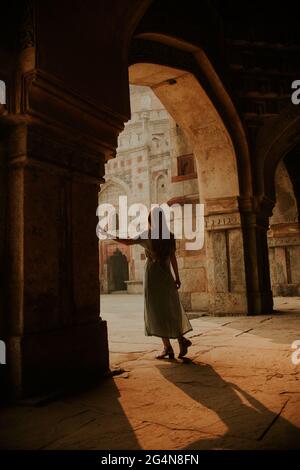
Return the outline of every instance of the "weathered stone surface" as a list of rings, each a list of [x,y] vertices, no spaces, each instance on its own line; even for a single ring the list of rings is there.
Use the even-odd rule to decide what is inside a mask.
[[[179,258],[180,261],[183,260],[183,264],[185,268],[193,268],[206,267],[206,261],[205,256],[204,249],[199,252],[198,252],[191,254],[191,252],[187,252],[185,257],[183,258]]]
[[[182,285],[181,287],[183,292],[188,292],[192,293],[197,292],[203,292],[207,290],[206,269],[202,267],[199,267],[196,272],[195,269],[187,269],[185,268],[181,270],[180,275]]]
[[[221,232],[214,232],[210,234],[213,254],[213,261],[212,265],[214,281],[214,290],[219,293],[228,292],[229,283],[228,274],[228,264],[226,242],[226,235],[225,230]]]
[[[190,311],[192,310],[191,297],[191,293],[189,292],[181,292],[183,291],[179,292],[179,297],[183,307],[185,311]]]
[[[191,298],[192,310],[197,312],[198,311],[207,311],[209,306],[209,294],[206,292],[202,292],[200,293],[193,293],[191,294]]]
[[[300,289],[300,246],[292,246],[288,248],[289,254],[290,263],[291,277],[291,282],[298,285],[298,289]]]
[[[245,279],[244,258],[243,241],[242,234],[241,230],[236,229],[228,231],[228,247],[229,277],[229,288],[230,292],[245,292],[246,288]]]

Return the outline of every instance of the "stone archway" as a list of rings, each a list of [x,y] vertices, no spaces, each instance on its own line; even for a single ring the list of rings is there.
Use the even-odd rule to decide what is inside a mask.
[[[256,146],[253,153],[254,183],[254,191],[255,211],[257,215],[260,242],[261,262],[260,260],[262,277],[260,283],[265,285],[271,290],[270,267],[268,253],[267,232],[268,234],[269,244],[275,248],[278,242],[282,243],[284,237],[284,246],[289,246],[291,239],[295,235],[293,226],[291,230],[285,231],[286,238],[283,232],[274,228],[268,233],[270,223],[273,225],[272,220],[273,210],[277,199],[281,197],[277,186],[277,196],[276,193],[276,172],[284,159],[300,142],[300,108],[291,104],[284,109],[279,116],[271,119],[261,129],[257,137]],[[289,285],[288,278],[291,280],[291,276],[287,272],[287,257],[285,252],[281,259],[281,266],[277,266],[281,273],[280,277],[276,276],[272,255],[270,259],[273,283]],[[274,292],[278,293],[288,292],[289,288],[283,288],[281,287]],[[285,272],[285,276],[283,276],[282,268]]]
[[[258,136],[255,154],[255,182],[256,180],[255,192],[258,196],[266,198],[270,200],[274,203],[275,199],[275,174],[278,163],[283,158],[294,148],[300,143],[300,111],[299,107],[291,104],[285,108],[279,116],[269,121],[269,123],[262,128]]]
[[[281,159],[277,166],[275,174],[275,193],[276,201],[270,221],[270,229],[268,232],[268,241],[271,279],[273,296],[282,296],[287,297],[300,295],[300,241],[299,218],[298,208],[293,186],[285,163],[285,159]]]
[[[128,262],[126,257],[117,247],[112,255],[107,259],[107,266],[108,288],[108,292],[121,291],[126,291],[127,287],[125,282],[129,280],[129,275]]]
[[[202,48],[196,45],[179,38],[160,33],[147,32],[134,35],[129,50],[129,66],[143,64],[143,69],[148,64],[150,67],[154,65],[166,67],[179,70],[183,73],[190,72],[197,80],[224,123],[227,130],[230,135],[236,155],[241,197],[246,198],[252,196],[252,176],[249,150],[247,140],[243,126],[238,113],[231,99],[208,57]],[[162,80],[172,80],[172,74],[168,76],[162,74]]]
[[[131,83],[136,84],[150,86],[171,115],[184,131],[192,146],[197,168],[199,187],[200,202],[205,203],[206,213],[206,275],[208,290],[200,294],[198,300],[198,308],[208,310],[211,314],[248,313],[247,291],[244,264],[244,257],[242,220],[239,208],[240,186],[237,164],[237,158],[232,141],[223,121],[199,82],[194,75],[186,71],[162,65],[137,63],[129,68],[129,78]]]

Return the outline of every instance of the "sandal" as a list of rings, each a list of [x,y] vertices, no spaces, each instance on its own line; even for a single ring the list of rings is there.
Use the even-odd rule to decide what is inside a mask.
[[[188,350],[188,346],[189,348],[192,344],[193,343],[189,340],[183,337],[179,342],[180,348],[180,352],[178,356],[180,358],[182,358],[187,354]]]
[[[175,355],[172,347],[168,348],[165,348],[161,354],[156,356],[156,359],[166,359],[166,358],[170,359],[174,359]]]

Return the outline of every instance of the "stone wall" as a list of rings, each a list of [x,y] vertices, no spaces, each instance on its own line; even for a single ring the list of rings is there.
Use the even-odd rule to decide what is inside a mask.
[[[268,235],[269,254],[272,289],[274,296],[296,296],[300,295],[300,241],[299,218],[296,199],[294,194],[294,190],[287,170],[282,160],[277,167],[275,178],[276,202],[270,222],[270,229]]]

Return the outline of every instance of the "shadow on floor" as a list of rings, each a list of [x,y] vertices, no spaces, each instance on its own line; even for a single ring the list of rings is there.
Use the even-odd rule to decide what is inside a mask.
[[[247,449],[251,448],[296,449],[300,449],[300,429],[278,414],[273,413],[255,398],[235,384],[225,381],[209,364],[193,362],[187,359],[184,363],[163,364],[156,366],[164,377],[179,388],[197,403],[213,411],[227,428],[227,432],[223,435],[218,435],[218,427],[214,418],[211,428],[206,421],[194,423],[194,427],[201,429],[214,436],[196,441],[186,448],[191,449],[217,449],[224,448]]]
[[[86,450],[96,449],[101,450],[114,450],[121,449],[136,450],[140,449],[140,445],[119,401],[119,392],[112,378],[107,378],[97,385],[78,391],[73,394],[68,394],[55,401],[44,406],[35,407],[29,406],[9,406],[1,408],[0,425],[0,449],[30,449],[62,449],[73,450],[77,449]]]

